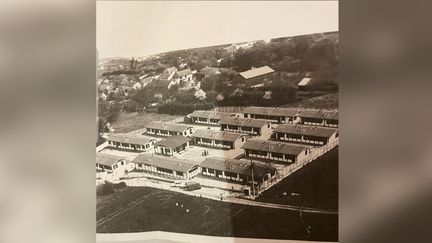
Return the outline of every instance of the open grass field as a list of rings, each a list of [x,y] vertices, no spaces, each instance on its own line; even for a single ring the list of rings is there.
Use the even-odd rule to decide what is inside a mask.
[[[277,209],[234,204],[190,196],[184,194],[150,188],[129,188],[123,191],[98,199],[97,208],[97,233],[106,233],[160,231],[167,231],[181,233],[199,234],[217,236],[246,237],[282,239],[337,241],[338,215],[327,215],[303,213],[304,222],[311,227],[311,233],[307,234],[304,226],[299,217],[299,212]]]
[[[337,146],[317,159],[275,185],[267,191],[263,192],[257,199],[259,201],[284,204],[296,205],[300,205],[301,201],[303,206],[327,209],[338,209],[338,146]],[[297,196],[289,196],[292,192],[301,194],[301,197]],[[283,195],[285,191],[287,195]]]
[[[121,133],[130,132],[135,130],[142,129],[145,124],[152,121],[170,121],[181,117],[183,116],[178,116],[163,114],[140,112],[127,113],[121,112],[118,117],[116,121],[112,125],[113,129],[114,128],[116,133]]]

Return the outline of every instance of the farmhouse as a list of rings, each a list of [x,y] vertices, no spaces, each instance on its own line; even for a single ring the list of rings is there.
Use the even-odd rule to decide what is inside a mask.
[[[124,149],[129,150],[140,152],[146,151],[155,143],[155,139],[147,137],[141,136],[135,136],[123,134],[112,134],[108,139],[108,146],[112,148]]]
[[[134,158],[131,162],[135,164],[135,172],[145,172],[161,177],[176,180],[189,179],[193,177],[199,173],[199,168],[197,164],[187,163],[183,161],[175,159],[163,157],[148,155],[150,154],[141,154]]]
[[[231,117],[236,115],[232,113],[221,112],[209,110],[197,110],[187,116],[191,118],[191,122],[195,124],[213,125],[218,126],[219,126],[219,122],[221,118],[226,117]]]
[[[215,131],[208,129],[202,129],[200,130],[196,130],[192,137],[195,144],[203,146],[207,146],[212,147],[224,149],[233,149],[240,148],[244,144],[245,140],[245,134],[239,133],[219,131]]]
[[[310,152],[310,146],[301,145],[282,142],[261,140],[257,139],[251,139],[246,142],[242,147],[245,151],[245,156],[251,158],[255,158],[267,160],[278,161],[292,163],[299,161],[303,161],[307,157]]]
[[[250,85],[253,85],[261,83],[267,79],[273,76],[275,72],[273,69],[267,66],[262,66],[264,67],[254,68],[244,72],[239,73],[240,78],[244,81]]]
[[[310,125],[322,126],[329,127],[338,127],[338,111],[319,110],[307,109],[300,112],[297,115],[301,124]]]
[[[184,69],[186,70],[178,71],[174,76],[174,78],[178,79],[180,82],[187,81],[192,81],[193,75],[191,70],[189,69]]]
[[[252,107],[247,107],[243,112],[245,118],[260,119],[269,120],[273,123],[296,123],[295,118],[297,114],[298,114],[300,110],[295,108],[280,108],[268,107],[264,107],[250,106]]]
[[[191,139],[187,137],[177,135],[175,136],[171,136],[164,139],[155,143],[154,148],[155,154],[159,154],[167,156],[172,156],[177,153],[181,153],[183,151],[188,147],[189,147]]]
[[[145,129],[146,129],[145,133],[149,135],[158,136],[173,136],[177,135],[186,136],[190,136],[193,132],[193,127],[185,125],[178,124],[172,123],[167,123],[153,121],[145,125]]]
[[[126,163],[126,162],[125,158],[113,155],[105,154],[98,153],[97,155],[96,153],[96,167],[97,171],[106,171],[110,173],[114,171],[123,167]]]
[[[286,124],[282,124],[275,128],[274,134],[276,140],[297,143],[315,145],[322,145],[334,143],[338,138],[339,134],[339,130],[335,128],[321,127],[302,125]]]
[[[251,135],[261,135],[271,133],[271,122],[269,121],[244,118],[234,117],[226,117],[221,119],[219,123],[222,131],[226,131],[235,132],[245,133]]]
[[[257,162],[252,163],[252,162],[244,160],[228,159],[211,157],[205,159],[200,165],[202,175],[238,183],[243,184],[260,184],[272,178],[276,175],[276,169],[269,165]],[[253,182],[252,179],[252,173],[253,175]]]

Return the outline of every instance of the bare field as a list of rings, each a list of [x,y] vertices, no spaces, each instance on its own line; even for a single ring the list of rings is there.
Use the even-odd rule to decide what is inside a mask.
[[[115,129],[115,133],[123,133],[135,131],[135,130],[142,129],[145,124],[152,121],[162,121],[166,122],[181,118],[183,117],[181,116],[154,113],[140,112],[127,113],[121,112],[116,121],[111,125]]]

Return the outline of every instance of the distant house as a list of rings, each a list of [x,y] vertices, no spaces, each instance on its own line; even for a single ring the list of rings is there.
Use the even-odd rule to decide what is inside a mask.
[[[181,153],[183,151],[188,147],[189,147],[191,139],[187,137],[176,135],[177,136],[172,136],[168,137],[163,140],[159,141],[154,144],[154,148],[155,154],[158,154],[168,156],[172,156],[177,153]]]
[[[105,171],[109,173],[110,173],[121,168],[125,165],[126,165],[126,162],[125,158],[118,156],[106,154],[105,154],[100,153],[96,154],[96,170],[99,171]]]
[[[285,124],[281,124],[275,128],[274,133],[275,139],[279,141],[283,141],[295,143],[314,145],[318,145],[319,146],[333,143],[337,141],[339,136],[339,130],[335,128],[321,127],[303,125]]]
[[[257,41],[252,41],[250,42],[234,43],[229,46],[224,48],[226,51],[232,54],[236,53],[235,52],[241,48],[244,49],[248,49],[252,47],[256,42]]]
[[[269,121],[244,118],[234,117],[226,117],[221,119],[219,123],[222,131],[238,132],[247,134],[252,135],[258,135],[258,136],[271,133],[271,122]]]
[[[218,75],[222,73],[219,70],[219,68],[209,67],[205,67],[203,68],[199,71],[200,73],[201,74],[205,76],[203,77],[208,77],[214,75]]]
[[[179,69],[183,69],[187,67],[189,65],[186,63],[182,63],[180,64],[179,65]]]
[[[132,162],[135,166],[135,172],[146,172],[159,177],[174,180],[183,180],[190,179],[196,175],[200,172],[198,165],[175,159],[164,157],[154,156],[146,154],[141,154],[132,160]]]
[[[273,123],[296,123],[295,119],[296,115],[300,112],[300,109],[294,108],[283,108],[265,107],[249,106],[251,107],[246,107],[243,112],[245,118],[260,119],[269,120]]]
[[[129,150],[138,152],[142,152],[147,151],[152,147],[155,142],[155,139],[138,135],[134,136],[133,135],[119,134],[113,134],[107,139],[108,141],[108,146],[112,148],[115,148]]]
[[[136,82],[132,87],[133,89],[138,90],[142,88],[143,86],[141,82]]]
[[[306,78],[304,78],[298,83],[297,84],[298,89],[301,90],[306,90],[307,87],[310,86],[312,79],[313,78],[304,77]]]
[[[144,126],[146,130],[144,134],[159,136],[173,136],[177,135],[184,136],[190,136],[193,132],[193,127],[185,125],[172,123],[156,122],[157,121],[148,123]]]
[[[201,172],[203,176],[212,177],[228,181],[246,185],[251,184],[259,185],[275,176],[277,172],[276,169],[268,165],[257,162],[253,163],[243,160],[230,159],[211,157],[206,159],[199,165],[201,168]]]
[[[245,156],[249,158],[269,160],[273,161],[277,161],[291,163],[302,161],[310,154],[311,147],[303,145],[282,142],[262,140],[256,139],[250,139],[242,147],[245,151]]]
[[[174,76],[174,78],[176,78],[180,80],[180,82],[187,81],[192,81],[193,77],[192,71],[189,69],[184,69],[186,70],[178,71]]]
[[[168,81],[172,79],[177,72],[177,68],[175,67],[169,67],[171,68],[166,68],[161,75],[159,75],[158,79],[161,80],[168,80]]]
[[[198,145],[205,146],[213,147],[223,149],[233,149],[240,148],[244,144],[246,139],[246,135],[242,133],[227,132],[221,131],[216,131],[208,129],[201,129],[195,131],[192,136],[194,143]]]
[[[250,70],[239,73],[239,75],[240,79],[250,86],[260,84],[262,83],[273,76],[275,72],[273,69],[267,66],[262,66],[264,67],[254,68],[250,69]]]
[[[190,118],[192,123],[196,124],[209,125],[219,126],[219,122],[221,118],[226,117],[233,117],[236,115],[233,113],[221,112],[210,110],[197,110],[187,116],[188,117]]]
[[[307,125],[311,125],[329,127],[333,127],[337,128],[338,126],[338,111],[334,110],[319,110],[309,109],[305,109],[301,111],[296,115],[299,119],[299,123]]]

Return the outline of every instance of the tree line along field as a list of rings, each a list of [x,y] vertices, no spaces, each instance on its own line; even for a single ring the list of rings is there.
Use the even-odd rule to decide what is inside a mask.
[[[289,176],[260,195],[256,200],[264,202],[268,202],[281,204],[298,205],[302,205],[305,207],[310,207],[334,210],[338,210],[338,146],[337,146],[317,159],[303,167],[302,169]],[[300,193],[302,196],[291,196],[290,193]]]
[[[311,233],[307,234],[304,226],[299,217],[299,212],[280,209],[267,208],[228,203],[213,200],[190,196],[183,194],[151,188],[137,187],[131,187],[119,192],[98,199],[97,208],[97,233],[106,233],[161,231],[207,235],[214,236],[243,237],[306,240],[336,241],[338,233],[338,216],[334,214],[321,214],[303,213],[303,221],[312,228]]]

